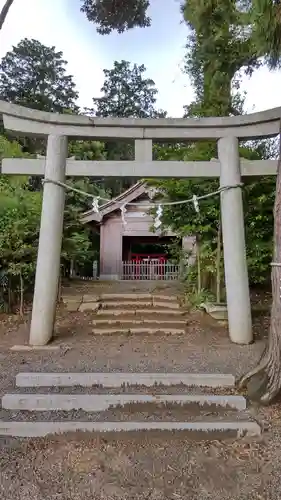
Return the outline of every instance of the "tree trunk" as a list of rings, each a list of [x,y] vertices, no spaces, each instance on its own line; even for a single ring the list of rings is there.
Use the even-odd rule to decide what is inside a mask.
[[[59,282],[58,285],[57,302],[59,303],[61,302],[62,292],[62,272],[60,268]]]
[[[202,284],[201,277],[202,279],[201,272],[201,255],[200,242],[198,237],[197,242],[197,291],[198,295],[201,293],[202,289]]]
[[[23,317],[24,313],[24,283],[22,275],[22,273],[21,272],[19,276],[20,280],[20,316]]]
[[[15,0],[6,0],[6,1],[0,13],[0,30],[1,30],[3,26],[7,16],[10,8],[12,5],[14,1]]]
[[[281,122],[280,120],[279,154],[274,211],[274,243],[272,269],[271,275],[272,287],[272,297],[271,318],[269,336],[266,348],[257,366],[241,378],[239,385],[242,387],[247,386],[249,398],[258,401],[263,404],[269,404],[277,395],[281,389],[281,292],[280,288],[281,284]]]
[[[75,266],[74,261],[75,260],[71,259],[70,264],[70,278],[75,278]]]
[[[8,282],[8,297],[7,312],[10,313],[12,312],[12,287],[11,278],[9,275]]]
[[[219,304],[221,301],[221,270],[220,266],[221,262],[221,241],[222,231],[221,220],[220,218],[219,223],[217,237],[217,243],[216,264],[216,302]]]

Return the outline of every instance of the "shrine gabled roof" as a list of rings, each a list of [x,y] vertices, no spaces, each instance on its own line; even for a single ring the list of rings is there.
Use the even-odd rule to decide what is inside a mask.
[[[101,222],[104,216],[112,213],[128,203],[132,202],[148,191],[147,184],[143,181],[139,181],[128,189],[115,198],[111,200],[100,206],[99,213],[96,213],[94,209],[88,211],[83,213],[81,217],[81,223],[87,223],[93,221],[97,222]]]

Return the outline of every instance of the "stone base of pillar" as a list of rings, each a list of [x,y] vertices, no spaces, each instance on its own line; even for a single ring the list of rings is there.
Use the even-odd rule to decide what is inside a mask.
[[[99,279],[101,281],[117,281],[121,279],[119,275],[117,274],[100,274]]]

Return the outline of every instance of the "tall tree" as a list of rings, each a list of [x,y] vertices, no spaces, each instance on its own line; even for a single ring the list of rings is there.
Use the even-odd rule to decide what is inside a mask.
[[[149,118],[156,117],[166,117],[166,112],[156,109],[156,99],[158,91],[153,80],[145,76],[146,70],[144,65],[131,64],[129,61],[121,60],[120,62],[115,61],[112,69],[104,69],[104,82],[101,88],[102,97],[93,98],[94,108],[87,111],[94,116],[105,117],[109,116],[118,117]],[[131,160],[134,156],[134,145],[133,141],[128,142],[120,141],[110,141],[105,144],[105,149],[108,160]],[[109,179],[105,180],[106,189],[110,190],[113,196],[117,195],[136,181],[129,177],[128,179]]]
[[[165,116],[165,112],[161,110],[158,111],[155,107],[158,91],[153,80],[145,77],[146,67],[143,65],[132,64],[124,60],[119,61],[115,61],[112,69],[104,69],[104,82],[101,88],[102,97],[93,98],[94,107],[92,113],[96,116],[132,117],[137,118],[143,118]]]
[[[150,0],[82,0],[82,5],[81,9],[86,15],[89,21],[97,24],[97,31],[101,34],[109,34],[113,29],[120,33],[136,27],[145,27],[150,26],[151,20],[147,14],[147,10],[150,4]]]
[[[38,40],[30,39],[32,40],[24,39],[21,42],[5,55],[0,64],[0,98],[13,103],[33,108],[51,112],[78,111],[76,103],[78,96],[72,76],[67,74],[66,69],[67,64],[63,57],[62,52],[56,50],[54,46],[50,47],[43,45]]]
[[[281,212],[281,127],[280,125],[279,138],[279,155],[275,194],[274,213],[274,228],[272,268],[271,276],[272,290],[272,301],[270,327],[268,341],[265,349],[257,365],[240,379],[240,386],[247,386],[248,392],[251,399],[257,400],[264,404],[269,404],[281,392],[281,334],[280,330],[281,314],[280,282],[281,278],[280,256],[281,248],[280,216]],[[257,48],[258,53],[265,56],[266,62],[270,69],[275,69],[281,66],[281,5],[280,0],[253,0],[251,12],[253,26],[252,36]]]
[[[281,133],[280,136],[280,145],[278,167],[276,183],[276,190],[274,208],[274,230],[272,268],[271,276],[272,290],[272,299],[270,329],[267,344],[257,365],[240,379],[240,387],[247,387],[249,398],[256,400],[263,404],[269,404],[281,392],[281,334],[280,330],[281,318],[281,298],[280,293],[281,271],[280,257],[281,253],[281,228],[280,224],[281,210]]]
[[[239,82],[236,75],[242,70],[249,74],[260,65],[256,48],[253,42],[248,24],[249,20],[249,10],[242,6],[235,0],[219,0],[215,2],[211,0],[200,1],[196,0],[188,0],[182,7],[184,18],[190,30],[186,46],[187,52],[185,70],[190,76],[195,89],[196,101],[187,110],[187,114],[202,116],[221,116],[241,113],[241,99],[234,99],[234,83],[239,89]]]
[[[265,55],[267,63],[270,69],[275,69],[281,66],[281,4],[280,0],[252,0],[252,11],[251,9],[253,28],[253,39],[260,54]]]

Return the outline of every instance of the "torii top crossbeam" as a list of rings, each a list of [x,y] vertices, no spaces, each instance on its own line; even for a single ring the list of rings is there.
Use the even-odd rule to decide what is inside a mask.
[[[59,114],[39,111],[0,101],[0,116],[2,115],[5,129],[28,135],[45,135],[54,134],[72,137],[100,139],[143,139],[166,140],[185,140],[218,139],[225,136],[232,136],[242,139],[247,139],[273,136],[278,134],[280,127],[281,107],[246,115],[227,117],[190,118],[159,118],[155,119],[121,118],[94,118],[83,115],[65,114]]]

